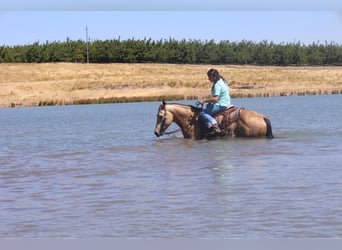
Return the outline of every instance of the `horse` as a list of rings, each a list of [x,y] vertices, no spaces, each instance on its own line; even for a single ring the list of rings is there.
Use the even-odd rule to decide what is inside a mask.
[[[174,103],[168,103],[162,101],[158,109],[157,116],[157,120],[154,132],[157,137],[167,134],[166,129],[174,122],[179,126],[184,138],[197,140],[206,138],[207,129],[199,118],[199,114],[203,108],[197,106]],[[224,138],[229,136],[236,137],[269,138],[273,138],[272,128],[270,120],[263,115],[251,110],[231,106],[224,111],[215,115],[214,117],[218,122],[221,129],[224,133]]]

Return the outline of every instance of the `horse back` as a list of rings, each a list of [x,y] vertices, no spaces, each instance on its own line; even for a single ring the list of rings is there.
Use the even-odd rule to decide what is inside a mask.
[[[221,129],[226,131],[230,135],[252,137],[267,136],[273,138],[271,125],[269,120],[263,115],[255,111],[246,109],[244,108],[232,107],[217,114],[215,117],[220,125]]]
[[[245,108],[240,107],[240,108],[234,106],[230,106],[225,110],[224,111],[217,114],[214,117],[218,122],[219,123],[221,128],[223,129],[240,119],[240,112]]]

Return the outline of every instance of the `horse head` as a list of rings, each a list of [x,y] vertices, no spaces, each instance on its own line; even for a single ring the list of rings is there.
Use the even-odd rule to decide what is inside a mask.
[[[171,124],[173,121],[173,114],[166,109],[166,102],[164,101],[162,101],[159,107],[157,115],[157,120],[155,128],[155,135],[158,137],[163,135],[166,130]]]

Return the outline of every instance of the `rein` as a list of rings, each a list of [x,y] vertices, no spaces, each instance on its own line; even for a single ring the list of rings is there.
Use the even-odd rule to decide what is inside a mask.
[[[164,131],[164,133],[162,134],[168,135],[176,133],[181,131],[181,129],[179,128],[174,130],[173,130],[169,132]]]

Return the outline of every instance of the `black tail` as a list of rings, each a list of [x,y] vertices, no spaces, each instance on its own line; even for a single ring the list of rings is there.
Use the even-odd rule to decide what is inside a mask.
[[[264,117],[264,121],[265,121],[267,127],[266,136],[266,137],[270,138],[270,139],[274,137],[272,132],[272,128],[270,120],[268,118]]]

